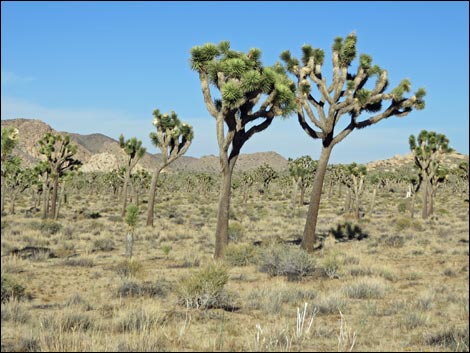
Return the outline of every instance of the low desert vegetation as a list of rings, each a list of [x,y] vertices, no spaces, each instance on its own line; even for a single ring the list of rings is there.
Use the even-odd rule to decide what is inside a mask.
[[[58,220],[41,220],[41,212],[29,214],[30,193],[18,194],[16,213],[2,216],[2,351],[185,351],[350,351],[403,350],[468,351],[468,207],[464,200],[465,188],[456,193],[452,177],[442,185],[434,200],[436,207],[433,215],[423,219],[399,211],[398,205],[406,199],[407,182],[395,182],[394,189],[378,188],[375,194],[372,185],[366,183],[362,198],[362,216],[356,220],[354,207],[349,213],[343,208],[348,194],[335,181],[331,191],[326,189],[320,213],[316,250],[310,254],[299,246],[307,205],[293,204],[295,188],[282,182],[282,174],[269,185],[270,193],[258,193],[256,184],[245,201],[243,193],[234,195],[229,228],[234,240],[226,247],[224,259],[214,260],[213,229],[217,220],[217,182],[187,191],[183,187],[191,174],[166,174],[155,202],[155,228],[145,227],[146,207],[139,207],[132,221],[120,218],[122,203],[105,184],[92,186],[102,188],[99,194],[92,190],[85,174],[75,177],[69,188],[69,202],[63,206]],[[132,257],[126,256],[126,237],[132,224],[134,237]],[[373,196],[376,207],[373,213],[366,210]],[[88,210],[79,213],[86,199]],[[419,193],[415,205],[422,206]],[[144,196],[140,205],[147,204]],[[236,179],[244,175],[235,173]]]

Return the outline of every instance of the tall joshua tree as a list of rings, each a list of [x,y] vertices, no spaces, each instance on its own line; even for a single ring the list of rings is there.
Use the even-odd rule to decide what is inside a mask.
[[[283,67],[278,63],[271,67],[264,67],[260,60],[261,52],[258,48],[251,49],[246,53],[231,50],[229,41],[222,41],[217,45],[209,43],[202,46],[196,46],[191,49],[191,68],[199,74],[204,101],[208,111],[215,120],[222,180],[218,209],[217,225],[215,235],[215,258],[222,257],[224,249],[228,242],[228,229],[231,192],[231,181],[234,168],[243,145],[254,135],[268,128],[276,116],[286,116],[295,110],[295,85],[288,77]],[[211,86],[220,92],[219,96],[214,96]]]
[[[415,135],[410,135],[409,140],[410,149],[413,153],[415,162],[415,166],[418,170],[420,179],[422,179],[423,195],[423,199],[422,218],[425,219],[432,213],[433,197],[433,187],[439,183],[439,179],[446,178],[441,167],[441,159],[443,154],[451,152],[452,150],[449,146],[449,140],[444,134],[440,134],[433,131],[422,130],[416,139]]]
[[[39,142],[39,153],[45,156],[43,172],[46,174],[44,181],[44,193],[46,202],[44,204],[44,218],[57,218],[56,208],[58,193],[59,179],[66,171],[78,169],[82,164],[80,160],[73,158],[77,151],[77,145],[71,144],[70,137],[69,135],[63,136],[59,134],[54,134],[48,131]],[[49,188],[52,193],[50,198],[51,204],[50,211],[47,198],[49,194]]]
[[[325,173],[333,147],[339,143],[355,129],[361,129],[379,122],[392,116],[403,117],[410,113],[413,109],[424,109],[424,102],[425,90],[421,88],[409,98],[404,97],[405,93],[410,91],[411,84],[408,79],[402,80],[397,87],[389,92],[385,92],[388,84],[388,72],[376,65],[372,65],[372,57],[366,54],[360,54],[358,67],[355,73],[349,72],[357,53],[356,46],[357,37],[352,33],[345,38],[337,37],[332,46],[332,60],[333,72],[331,82],[328,86],[326,78],[322,74],[322,66],[324,62],[324,51],[308,45],[302,47],[303,55],[301,61],[291,56],[290,51],[285,51],[281,54],[281,58],[285,63],[288,71],[297,78],[297,97],[298,101],[297,114],[299,123],[308,136],[314,139],[322,139],[322,149],[313,185],[309,208],[303,235],[302,247],[309,251],[313,251],[318,214]],[[335,131],[339,122],[344,115],[348,116],[344,127]],[[369,117],[362,120],[358,118],[364,113],[370,113]],[[376,77],[375,84],[366,85],[372,77]],[[382,108],[383,103],[389,104],[386,108]]]
[[[138,140],[135,136],[130,139],[126,140],[125,139],[122,133],[119,138],[119,146],[123,149],[127,156],[127,161],[126,165],[124,181],[122,194],[123,202],[121,215],[124,217],[126,213],[127,203],[127,191],[132,171],[138,162],[144,155],[146,151],[146,147],[142,147],[142,141]]]
[[[158,180],[161,171],[178,158],[182,156],[188,149],[191,144],[194,135],[192,126],[186,123],[182,123],[178,118],[175,112],[168,114],[161,114],[157,108],[153,113],[154,117],[153,124],[156,128],[157,132],[151,132],[150,137],[153,144],[161,150],[162,154],[162,161],[156,168],[153,173],[149,192],[147,216],[146,226],[153,226],[154,212],[154,205]]]

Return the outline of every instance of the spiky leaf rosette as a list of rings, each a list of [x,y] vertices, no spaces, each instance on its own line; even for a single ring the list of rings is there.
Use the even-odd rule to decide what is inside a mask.
[[[294,83],[290,81],[281,65],[275,65],[271,67],[263,67],[260,61],[261,51],[256,48],[252,48],[247,53],[231,50],[229,41],[223,41],[219,45],[211,44],[191,48],[191,68],[200,73],[207,74],[209,81],[221,91],[221,99],[219,104],[214,104],[216,111],[220,111],[224,105],[230,109],[239,109],[259,95],[264,94],[269,95],[275,93],[271,103],[273,112],[277,115],[287,115],[294,111],[295,87]]]

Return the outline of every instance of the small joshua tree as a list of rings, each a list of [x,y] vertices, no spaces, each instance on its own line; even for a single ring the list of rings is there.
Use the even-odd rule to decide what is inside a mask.
[[[300,190],[300,199],[298,204],[302,206],[304,205],[304,197],[306,188],[310,185],[316,170],[317,165],[317,161],[315,161],[309,156],[303,156],[296,159],[289,159],[288,162],[289,171],[290,175],[293,179],[295,188]]]
[[[222,257],[225,248],[229,241],[228,231],[232,178],[233,171],[241,150],[245,143],[254,135],[268,128],[276,116],[287,116],[295,110],[295,89],[294,84],[287,76],[283,67],[278,63],[271,67],[264,67],[260,61],[261,51],[256,48],[251,49],[246,53],[231,50],[229,41],[222,41],[217,45],[210,43],[200,46],[196,46],[191,49],[191,68],[199,74],[204,101],[208,111],[215,120],[222,180],[220,192],[215,240],[215,258]],[[214,97],[215,90],[211,90],[211,85],[221,93],[218,97]]]
[[[56,219],[58,215],[56,209],[58,195],[59,179],[66,171],[77,170],[82,164],[82,162],[72,157],[77,153],[77,145],[73,145],[70,140],[70,136],[68,135],[63,136],[59,134],[54,134],[48,131],[39,142],[39,152],[45,156],[45,161],[40,168],[44,175],[44,186],[45,198],[43,214],[44,218],[52,218]],[[49,189],[51,189],[52,193],[50,198],[51,206],[49,210],[48,198],[50,193]]]
[[[126,257],[127,257],[131,258],[133,254],[134,236],[135,230],[137,223],[138,217],[138,213],[139,211],[137,206],[133,204],[132,204],[127,207],[127,209],[125,221],[129,228],[126,238]]]
[[[423,199],[422,218],[425,219],[432,213],[433,198],[432,183],[434,178],[434,184],[436,184],[441,166],[441,160],[443,155],[452,151],[452,150],[449,146],[449,140],[445,135],[430,131],[422,130],[416,139],[415,135],[410,135],[409,140],[410,149],[413,153],[416,167],[422,180],[423,190]]]
[[[127,200],[127,193],[128,186],[131,176],[132,171],[140,159],[145,155],[146,149],[142,146],[142,142],[135,137],[130,138],[132,139],[125,140],[123,135],[121,134],[119,138],[119,146],[123,149],[127,156],[127,161],[125,169],[124,181],[122,195],[123,200],[122,211],[122,216],[124,216],[126,212]]]
[[[154,117],[153,124],[158,131],[150,133],[150,137],[153,144],[161,150],[162,154],[162,161],[156,168],[152,176],[148,200],[147,222],[146,223],[147,226],[153,226],[154,212],[154,206],[158,179],[161,171],[185,153],[191,144],[194,135],[192,126],[186,123],[181,123],[174,111],[169,114],[161,114],[157,108],[153,113]]]
[[[357,39],[355,33],[351,33],[344,39],[338,36],[334,41],[332,47],[332,62],[333,72],[331,84],[327,85],[326,78],[322,74],[322,66],[324,62],[324,51],[306,44],[302,48],[303,56],[301,61],[291,56],[290,51],[285,51],[281,54],[281,58],[285,63],[287,70],[297,78],[297,114],[299,123],[302,128],[312,139],[322,139],[322,149],[318,164],[317,172],[313,182],[313,188],[302,241],[302,247],[309,251],[313,251],[317,221],[324,179],[329,159],[333,148],[350,134],[353,130],[368,127],[392,116],[403,117],[407,115],[414,109],[423,109],[425,92],[422,88],[409,98],[404,95],[411,90],[411,82],[407,79],[402,80],[397,87],[387,93],[388,79],[388,72],[376,65],[372,65],[372,57],[366,54],[360,55],[356,73],[349,71],[357,54],[356,45]],[[338,124],[344,115],[348,116],[344,129],[337,129]],[[358,118],[365,113],[372,113],[369,117],[361,120]],[[369,79],[376,77],[375,84],[368,84]],[[382,110],[382,103],[389,102],[386,108]]]
[[[354,197],[355,210],[354,214],[356,219],[360,219],[360,206],[361,198],[363,191],[364,179],[367,174],[367,170],[366,166],[362,165],[357,165],[355,162],[346,166],[350,180],[347,184],[351,192]]]

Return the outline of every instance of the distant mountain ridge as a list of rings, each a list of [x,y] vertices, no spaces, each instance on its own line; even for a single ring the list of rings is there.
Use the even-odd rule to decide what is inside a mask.
[[[59,132],[40,120],[19,118],[15,119],[1,120],[1,126],[15,126],[19,131],[19,143],[14,152],[22,158],[24,164],[28,166],[35,164],[40,158],[37,141],[42,138],[46,132],[69,134],[73,143],[78,145],[77,158],[81,160],[83,164],[81,168],[82,172],[101,171],[106,172],[125,165],[126,155],[120,147],[118,141],[105,135],[98,133],[86,135],[68,132]],[[236,164],[235,171],[245,171],[254,169],[265,163],[269,164],[273,168],[278,171],[286,170],[288,166],[288,161],[278,153],[270,151],[250,154],[241,154]],[[191,172],[219,172],[220,168],[218,156],[212,155],[199,157],[183,156],[170,165],[169,170]],[[413,165],[413,154],[409,153],[403,156],[399,155],[383,160],[373,161],[366,164],[369,170],[394,170],[400,167]],[[136,168],[143,168],[151,172],[161,160],[161,154],[154,154],[146,153],[144,157],[140,160]],[[457,152],[444,156],[444,162],[450,167],[456,167],[460,161],[468,160],[468,156]]]
[[[1,126],[15,126],[19,131],[19,143],[14,152],[23,159],[25,165],[29,166],[35,164],[40,158],[39,150],[37,142],[48,132],[64,134],[69,134],[72,142],[78,146],[77,158],[81,160],[83,164],[81,170],[85,172],[98,171],[106,172],[124,165],[126,160],[126,155],[119,146],[119,141],[99,133],[85,135],[69,132],[60,132],[55,130],[47,124],[40,120],[19,118],[15,119],[1,120]],[[237,162],[236,171],[244,171],[256,168],[264,163],[268,164],[276,170],[280,171],[287,168],[287,160],[276,152],[259,152],[251,154],[241,154]],[[218,156],[211,155],[198,158],[187,156],[183,156],[170,165],[169,170],[193,172],[218,172],[220,169]],[[136,166],[152,171],[161,160],[161,154],[154,154],[146,153]]]

